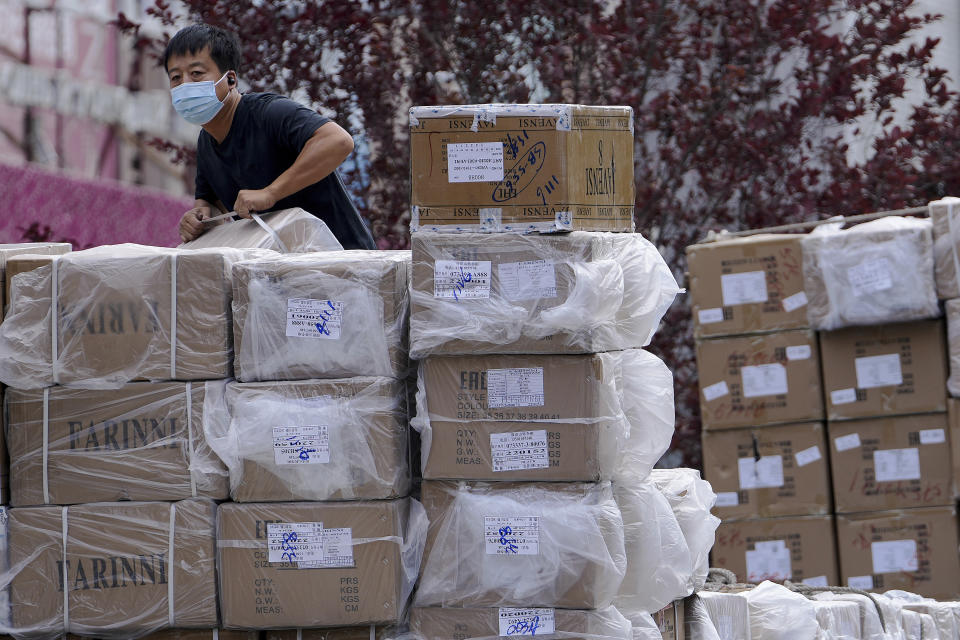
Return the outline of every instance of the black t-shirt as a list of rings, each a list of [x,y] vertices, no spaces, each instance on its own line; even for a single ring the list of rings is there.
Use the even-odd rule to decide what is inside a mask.
[[[303,147],[317,129],[329,120],[303,105],[284,97],[267,93],[252,93],[242,95],[227,136],[220,145],[207,131],[200,130],[197,146],[196,198],[211,202],[220,201],[228,210],[232,209],[240,189],[256,190],[265,188],[293,164]],[[371,233],[347,193],[336,171],[327,177],[276,203],[272,210],[300,207],[323,220],[346,249],[376,249]]]

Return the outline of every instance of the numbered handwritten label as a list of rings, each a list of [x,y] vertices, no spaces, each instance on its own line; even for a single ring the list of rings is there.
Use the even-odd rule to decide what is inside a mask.
[[[855,266],[847,269],[848,280],[851,286],[854,296],[859,297],[885,291],[892,288],[893,284],[890,263],[884,258],[866,260]]]
[[[279,465],[318,464],[329,463],[330,457],[328,427],[324,425],[316,426],[278,426],[273,428],[273,435],[275,463]]]
[[[887,386],[897,386],[902,384],[903,380],[899,353],[855,358],[855,365],[857,380],[857,388],[866,389]]]
[[[487,555],[539,555],[539,516],[484,516],[485,536],[485,547]]]
[[[341,336],[342,317],[344,305],[339,301],[292,298],[288,300],[286,332],[286,337],[316,338],[334,340],[339,340]]]
[[[448,181],[452,183],[475,182],[501,182],[504,178],[504,163],[503,144],[499,142],[490,142],[486,143],[470,143],[448,144],[447,149]]]
[[[916,480],[921,479],[919,452],[917,448],[906,448],[904,449],[876,450],[873,452],[874,458],[874,474],[877,482],[890,482]]]
[[[765,271],[750,272],[721,275],[721,287],[723,306],[728,306],[767,302],[768,296]]]
[[[756,542],[753,550],[746,550],[747,580],[751,582],[759,582],[766,579],[775,580],[786,580],[792,577],[791,555],[783,540]]]
[[[268,561],[274,563],[322,562],[324,553],[323,544],[323,522],[305,522],[303,523],[267,523]]]
[[[907,572],[913,572],[918,571],[919,565],[917,551],[917,544],[915,540],[910,539],[906,540],[871,542],[871,550],[873,569],[873,574]]]
[[[492,465],[494,472],[549,468],[549,463],[546,430],[535,430],[514,432],[490,434]]]
[[[301,569],[316,568],[345,568],[354,566],[352,528],[331,528],[322,530],[323,553],[321,560],[301,561],[297,567]]]
[[[742,367],[741,372],[743,396],[749,398],[773,395],[783,395],[788,393],[788,381],[786,368],[778,363]]]
[[[545,260],[536,260],[511,263],[502,263],[498,265],[498,273],[501,291],[506,299],[513,301],[535,300],[545,298],[557,298],[557,290],[554,262]]]
[[[486,299],[490,297],[491,270],[491,261],[466,261],[436,260],[434,268],[434,298],[459,300],[468,299]]]
[[[538,367],[528,368],[491,369],[487,371],[487,408],[543,406],[545,401],[543,367]]]
[[[550,635],[555,633],[555,618],[554,609],[540,608],[530,609],[508,608],[499,608],[499,636],[503,637],[514,636],[527,636]]]

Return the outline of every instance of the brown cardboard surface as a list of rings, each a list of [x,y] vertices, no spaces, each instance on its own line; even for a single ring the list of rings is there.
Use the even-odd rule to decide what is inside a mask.
[[[831,448],[834,504],[837,513],[846,513],[953,504],[953,496],[950,448],[951,441],[946,413],[831,422],[828,426]]]
[[[825,430],[821,422],[706,432],[702,433],[704,476],[718,495],[718,501],[712,512],[725,521],[746,518],[764,518],[794,515],[819,515],[830,513],[830,482]]]
[[[219,592],[223,625],[228,628],[279,628],[340,626],[398,623],[402,618],[405,606],[405,595],[411,585],[406,585],[400,541],[404,539],[409,504],[406,500],[342,503],[316,503],[224,504],[220,506],[218,520]],[[353,567],[299,568],[288,562],[269,562],[268,527],[269,523],[322,523],[323,530],[349,528],[352,541]]]
[[[269,630],[264,631],[264,640],[387,640],[397,633],[397,627],[391,626],[374,626],[372,630],[370,625],[362,625],[364,626],[329,628]]]
[[[505,109],[489,105],[416,107],[412,110],[410,137],[411,203],[416,210],[420,228],[464,226],[479,229],[482,223],[488,230],[525,230],[530,224],[554,228],[617,231],[633,231],[633,210],[634,206],[632,109],[628,107],[600,107],[576,105],[510,105]],[[472,181],[473,176],[464,175],[469,181],[451,182],[448,170],[449,145],[466,143],[499,143],[502,147],[502,173],[492,179]],[[568,224],[557,227],[557,212],[567,212]],[[487,209],[498,209],[499,223],[485,221],[493,217]],[[500,146],[493,144],[494,154],[501,155]],[[476,121],[477,131],[470,130]]]
[[[4,309],[9,302],[11,274],[5,274],[6,263],[11,259],[24,254],[39,255],[61,255],[69,252],[73,249],[71,243],[44,243],[30,243],[0,244],[0,283],[0,318],[2,322],[4,315]]]
[[[187,404],[188,385],[184,383],[144,383],[128,383],[117,390],[86,390],[55,387],[42,391],[7,390],[5,411],[8,421],[6,429],[12,469],[11,503],[16,506],[121,501],[181,500],[195,496],[223,499],[228,495],[227,470],[206,444],[203,427],[204,384],[196,383],[189,386],[190,408]]]
[[[952,507],[932,507],[842,515],[837,515],[837,532],[843,584],[880,592],[892,589],[901,589],[939,600],[956,600],[960,595],[960,558],[958,554],[958,539],[956,509]]]
[[[747,520],[721,523],[717,531],[715,544],[713,548],[711,566],[723,568],[733,571],[741,582],[759,582],[765,578],[779,582],[788,579],[794,582],[813,580],[814,584],[837,585],[838,576],[833,515]],[[775,546],[782,542],[787,552],[771,550],[770,546],[757,548],[757,544],[769,543]],[[779,562],[770,562],[772,555]],[[747,570],[754,570],[750,576]],[[789,575],[784,574],[789,567]]]
[[[502,613],[509,615],[510,609],[500,608],[467,608],[413,607],[410,612],[410,631],[418,638],[425,640],[448,640],[452,638],[490,638],[506,635],[501,632],[500,617]],[[625,640],[630,638],[629,623],[610,608],[594,611],[555,609],[543,611],[529,611],[531,620],[538,612],[552,617],[556,633],[572,640],[584,638],[619,638]],[[522,635],[539,635],[543,629],[533,634],[526,633]],[[519,614],[523,609],[512,609]]]
[[[685,627],[685,600],[676,600],[659,611],[651,614],[658,626],[658,628],[664,640],[684,640],[686,636]]]
[[[9,304],[12,288],[12,279],[17,275],[31,271],[42,266],[48,265],[54,261],[59,254],[55,253],[26,253],[22,254],[14,255],[6,259],[5,277],[6,297],[4,304]]]
[[[254,631],[235,631],[220,629],[171,629],[154,632],[143,636],[138,640],[259,640],[259,634]],[[67,633],[66,640],[81,640],[85,637]],[[363,640],[367,640],[366,636]]]
[[[802,234],[763,234],[749,237],[687,246],[686,253],[688,261],[689,284],[695,336],[702,337],[804,328],[808,327],[802,268]]]
[[[823,385],[828,420],[946,411],[946,352],[942,319],[915,322],[866,327],[856,327],[820,333],[820,345],[823,356]]]
[[[951,397],[948,401],[948,407],[949,437],[951,456],[951,465],[953,477],[953,489],[955,497],[960,497],[960,401]]]
[[[704,430],[823,420],[823,406],[820,379],[820,359],[815,336],[811,331],[796,330],[769,334],[700,340],[697,344],[697,358],[701,397],[701,417]]]
[[[11,619],[14,630],[98,636],[105,634],[132,636],[170,627],[211,628],[217,624],[214,554],[214,502],[199,499],[170,503],[103,503],[65,507],[30,507],[9,510],[9,557],[11,566],[26,563],[10,583]],[[69,623],[64,625],[64,548],[66,556],[66,580]],[[171,589],[173,598],[172,621],[168,607]]]

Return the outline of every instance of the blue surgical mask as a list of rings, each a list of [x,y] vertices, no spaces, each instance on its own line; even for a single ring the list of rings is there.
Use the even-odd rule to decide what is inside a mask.
[[[224,103],[218,99],[216,92],[216,85],[226,77],[225,73],[222,78],[216,82],[212,81],[187,82],[171,89],[172,103],[174,108],[184,119],[193,124],[203,125],[211,121],[220,111]]]

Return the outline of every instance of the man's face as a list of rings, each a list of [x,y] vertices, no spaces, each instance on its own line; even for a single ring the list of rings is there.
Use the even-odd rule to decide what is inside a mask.
[[[210,56],[209,46],[200,51],[190,54],[170,56],[167,63],[167,71],[171,89],[185,83],[193,82],[208,81],[218,82],[216,89],[218,99],[223,101],[230,89],[224,74]]]

